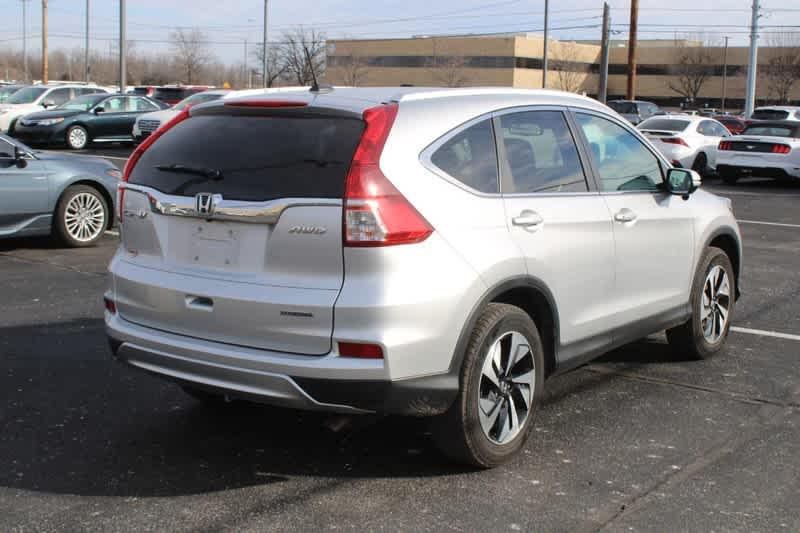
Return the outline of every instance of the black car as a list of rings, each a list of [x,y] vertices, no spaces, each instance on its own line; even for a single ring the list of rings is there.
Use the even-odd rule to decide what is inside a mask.
[[[162,103],[146,97],[120,94],[97,94],[78,97],[50,110],[28,114],[18,121],[14,130],[14,136],[27,144],[36,145],[64,144],[73,149],[82,149],[92,142],[132,142],[132,127],[137,117],[141,114],[159,110],[168,107]]]
[[[615,100],[607,102],[608,106],[634,125],[638,124],[646,119],[656,115],[663,115],[664,113],[658,106],[650,102],[631,100]]]

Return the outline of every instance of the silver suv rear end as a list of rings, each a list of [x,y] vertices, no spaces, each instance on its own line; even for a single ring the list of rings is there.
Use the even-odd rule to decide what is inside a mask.
[[[723,348],[737,292],[741,258],[740,234],[727,202],[697,189],[701,179],[692,170],[674,169],[638,131],[597,102],[565,93],[487,89],[447,90],[380,88],[286,93],[220,101],[187,109],[148,138],[129,159],[120,193],[121,245],[111,264],[105,318],[112,349],[119,361],[178,381],[193,397],[240,397],[277,405],[352,413],[378,412],[435,417],[434,434],[442,449],[454,458],[484,467],[505,462],[525,444],[546,376],[579,365],[616,346],[666,328],[670,342],[691,357],[708,357]],[[658,240],[661,244],[643,256],[641,248]]]

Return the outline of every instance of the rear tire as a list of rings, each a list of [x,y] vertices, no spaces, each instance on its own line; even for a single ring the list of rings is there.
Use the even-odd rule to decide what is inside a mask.
[[[693,359],[706,359],[723,350],[728,334],[735,305],[736,281],[731,261],[724,251],[715,247],[709,247],[702,259],[694,279],[690,301],[692,316],[686,323],[666,331],[668,342],[677,354]]]
[[[708,167],[707,156],[703,153],[699,153],[696,157],[694,162],[691,169],[695,171],[702,177],[706,176],[708,173]]]
[[[445,455],[459,462],[482,468],[495,467],[511,459],[525,445],[533,426],[533,416],[543,392],[545,367],[543,347],[536,325],[524,311],[512,305],[493,303],[488,305],[477,321],[466,350],[460,375],[460,391],[451,408],[443,415],[432,420],[434,437],[438,446]]]

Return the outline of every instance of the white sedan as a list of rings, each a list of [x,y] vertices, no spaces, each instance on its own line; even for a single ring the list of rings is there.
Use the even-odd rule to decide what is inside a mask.
[[[677,167],[690,168],[703,175],[712,173],[716,170],[717,160],[717,148],[721,140],[731,136],[726,127],[717,121],[706,117],[687,115],[669,115],[652,117],[638,124],[637,128]]]
[[[740,135],[719,143],[717,171],[725,183],[734,184],[741,177],[771,177],[777,179],[800,180],[800,121],[782,121],[778,122],[756,122],[746,127]]]

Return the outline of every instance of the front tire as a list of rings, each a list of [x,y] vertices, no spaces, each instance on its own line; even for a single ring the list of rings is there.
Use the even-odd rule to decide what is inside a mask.
[[[536,325],[526,313],[517,307],[505,304],[491,303],[480,316],[471,335],[464,358],[460,376],[460,392],[448,412],[434,420],[433,434],[439,447],[444,454],[457,461],[482,468],[495,467],[511,459],[523,446],[529,437],[533,424],[533,415],[543,392],[545,370],[543,347]]]
[[[69,148],[75,150],[85,149],[89,142],[89,135],[87,130],[81,126],[71,126],[66,133],[66,143]]]
[[[722,174],[722,180],[725,184],[730,185],[735,185],[738,181],[738,176],[730,174]]]
[[[68,247],[84,247],[94,245],[102,236],[108,225],[110,214],[109,207],[104,197],[98,190],[86,185],[74,185],[67,188],[58,203],[55,214],[55,231],[57,235]]]
[[[708,167],[707,156],[703,153],[699,153],[696,157],[694,162],[691,169],[695,171],[702,177],[706,176],[708,173]]]
[[[723,350],[728,335],[735,304],[736,282],[734,271],[730,259],[723,250],[710,246],[701,260],[693,285],[691,297],[692,316],[686,323],[666,331],[668,342],[679,355],[695,359],[706,359]]]

